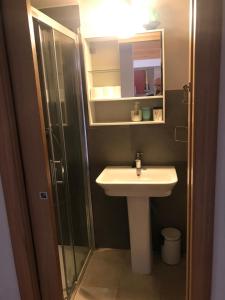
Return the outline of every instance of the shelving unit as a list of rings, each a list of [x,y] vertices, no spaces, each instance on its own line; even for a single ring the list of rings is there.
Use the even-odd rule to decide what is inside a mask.
[[[151,101],[149,100],[163,99],[163,96],[144,96],[142,97],[125,97],[121,98],[107,99],[90,99],[90,102],[106,102],[123,101],[136,101],[143,100],[147,100]]]
[[[91,88],[103,88],[109,86],[121,86],[120,51],[120,44],[128,42],[127,38],[121,40],[115,37],[96,37],[83,39],[83,44],[85,64],[88,100],[89,118],[90,126],[107,126],[124,125],[128,126],[133,125],[159,125],[165,123],[165,83],[164,52],[164,30],[155,30],[135,35],[132,39],[139,42],[144,40],[146,42],[149,38],[150,34],[154,33],[154,38],[161,36],[161,43],[162,51],[161,60],[162,62],[161,69],[163,90],[162,95],[150,96],[128,97],[103,97],[96,98],[92,97]],[[133,122],[131,120],[131,111],[133,108],[136,101],[140,102],[140,107],[162,107],[163,111],[163,120],[158,122],[150,120],[149,121]]]
[[[94,123],[94,126],[127,126],[144,125],[161,125],[166,123],[163,121],[158,122],[156,121],[142,121],[140,122],[112,122],[102,123],[98,122]]]
[[[103,73],[116,72],[120,72],[120,69],[104,69],[106,70],[102,69],[100,70],[90,70],[87,72],[94,73]]]

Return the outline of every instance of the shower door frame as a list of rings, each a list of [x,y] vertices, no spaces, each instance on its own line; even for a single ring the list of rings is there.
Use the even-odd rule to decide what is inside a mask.
[[[90,179],[88,167],[89,163],[87,143],[87,139],[85,118],[84,103],[82,103],[83,99],[82,94],[77,97],[82,99],[78,105],[78,116],[80,128],[79,129],[80,133],[81,147],[84,153],[82,151],[82,160],[83,166],[87,165],[83,169],[84,173],[84,180],[85,184],[84,185],[86,189],[84,195],[85,193],[85,208],[88,233],[88,239],[90,248],[84,263],[78,276],[76,266],[75,264],[75,272],[78,277],[74,284],[76,286],[80,281],[87,265],[95,244],[94,238],[93,223],[92,209],[91,196],[90,186],[89,181]],[[78,54],[79,54],[79,42],[78,35],[65,27],[53,19],[49,17],[40,11],[31,6],[31,13],[33,18],[52,28],[52,30],[61,33],[66,36],[73,40],[76,45]],[[81,73],[77,75],[79,76],[80,89],[82,90],[81,79]],[[79,64],[81,70],[80,62],[76,62]],[[85,179],[86,175],[86,181]]]
[[[14,220],[14,209],[16,201],[20,201],[21,205],[17,212],[17,217],[22,220],[26,217],[31,223],[34,246],[33,256],[37,264],[39,283],[42,299],[48,299],[61,300],[61,282],[56,244],[56,232],[51,191],[47,154],[47,146],[45,142],[44,123],[41,113],[42,109],[41,101],[40,86],[35,55],[31,8],[29,0],[1,0],[1,7],[8,58],[11,74],[11,82],[14,99],[8,99],[15,109],[16,117],[6,108],[6,104],[1,100],[2,107],[6,113],[0,121],[3,129],[7,130],[12,129],[10,119],[15,123],[19,134],[11,130],[11,138],[16,140],[19,136],[20,145],[16,145],[17,153],[21,151],[25,183],[15,181],[14,185],[26,191],[27,201],[16,194],[6,193],[5,198],[17,273],[21,295],[29,294],[29,286],[24,283],[24,269],[20,261],[19,252],[23,250],[16,236],[28,236],[27,223],[23,223],[19,227]],[[212,264],[215,177],[216,161],[216,146],[217,127],[220,55],[221,25],[222,15],[222,0],[191,0],[193,16],[192,33],[192,66],[191,75],[192,81],[190,111],[190,120],[189,175],[188,250],[187,300],[210,299]],[[1,170],[11,170],[12,174],[17,167],[16,163],[21,161],[17,155],[13,156],[15,161],[11,162],[8,156],[2,155],[5,159],[1,161]],[[7,181],[10,176],[9,172],[2,172],[4,191],[9,191],[13,186],[12,182]],[[48,192],[48,201],[44,202],[40,201],[38,194],[39,190]],[[32,240],[27,239],[30,254],[33,248]],[[203,65],[207,58],[212,59],[213,64]],[[48,238],[43,241],[43,231],[44,229]],[[33,287],[33,292],[39,300],[38,292]],[[31,266],[32,260],[27,259],[27,265]],[[34,282],[38,287],[38,282],[33,275]],[[3,134],[3,143],[8,141]],[[35,275],[35,270],[31,268],[31,274]],[[205,90],[210,93],[201,92]],[[204,66],[204,73],[201,71]],[[13,149],[9,144],[8,148]]]
[[[190,30],[191,41],[190,48],[190,79],[189,116],[189,133],[188,156],[188,180],[187,241],[187,257],[186,292],[187,300],[198,300],[202,299],[207,300],[211,300],[211,292],[213,257],[214,225],[215,192],[216,184],[217,141],[220,75],[221,53],[222,21],[223,14],[223,0],[190,0],[191,11]]]
[[[84,153],[82,151],[82,159],[84,176],[85,196],[85,209],[87,225],[87,230],[89,245],[89,251],[85,259],[85,262],[81,269],[80,273],[78,275],[75,263],[75,271],[77,279],[74,283],[74,287],[78,284],[81,279],[88,262],[93,250],[95,242],[94,243],[93,220],[92,212],[91,195],[90,186],[89,181],[90,179],[88,167],[89,163],[87,143],[86,125],[85,121],[85,115],[83,99],[82,95],[77,95],[82,99],[77,103],[78,111],[78,120],[80,126],[79,131],[80,133],[81,147]],[[57,22],[43,13],[31,6],[32,17],[43,24],[49,26],[54,32],[54,30],[68,37],[73,40],[76,45],[78,54],[79,56],[79,40],[77,34],[68,29]],[[80,84],[80,89],[82,89],[81,82],[81,73],[80,73],[77,80]],[[43,49],[41,49],[41,55],[43,58]],[[76,61],[78,64],[81,70],[80,62]],[[64,270],[66,274],[66,268],[64,265]],[[56,35],[53,31],[53,37]],[[73,257],[76,258],[76,252]],[[41,35],[39,32],[41,40]],[[64,253],[63,258],[64,260]]]
[[[16,113],[15,120],[19,134],[20,148],[25,178],[24,188],[26,189],[28,203],[24,202],[28,210],[27,216],[30,221],[28,229],[32,229],[32,248],[27,255],[27,263],[31,264],[30,257],[34,256],[38,274],[37,281],[33,283],[34,295],[22,299],[37,299],[41,293],[41,299],[46,299],[62,300],[62,286],[58,250],[56,223],[53,200],[46,139],[42,103],[41,90],[39,78],[37,57],[34,34],[33,21],[33,15],[56,30],[68,36],[77,42],[76,34],[66,28],[45,15],[32,8],[29,1],[22,0],[1,2],[1,11],[4,27],[5,41],[11,74],[12,91],[14,96],[15,101],[11,101]],[[17,254],[22,250],[15,235],[16,231],[19,237],[22,232],[19,227],[15,228],[12,212],[14,198],[9,198],[5,195],[10,228],[12,236],[12,242],[16,263],[18,280],[20,284],[21,295],[28,294],[29,290],[22,280],[24,272],[20,263],[20,259]],[[78,283],[94,247],[94,243],[92,221],[92,213],[90,208],[89,216],[90,214],[89,223],[91,230],[89,238],[91,244],[91,248],[79,276]],[[86,133],[81,135],[81,141],[85,154],[84,161],[88,164],[87,146],[85,141]],[[8,191],[9,187],[3,172],[3,189]],[[88,184],[87,188],[88,196],[88,206],[91,207],[90,196],[90,188]],[[40,197],[42,192],[47,193],[47,199],[41,199]],[[24,212],[18,211],[18,218],[23,219]],[[4,118],[4,127],[9,124],[7,118]],[[89,177],[89,170],[83,170],[87,177]],[[35,290],[35,283],[38,286],[40,293]],[[82,122],[81,128],[85,129],[86,124]],[[14,45],[11,49],[11,41]],[[83,118],[79,114],[79,119]],[[84,111],[80,112],[84,115]],[[12,37],[12,32],[15,33]]]

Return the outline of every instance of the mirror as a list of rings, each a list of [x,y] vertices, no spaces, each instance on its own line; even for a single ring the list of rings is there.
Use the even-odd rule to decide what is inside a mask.
[[[120,66],[121,88],[121,97],[136,97],[153,96],[162,95],[162,51],[161,32],[152,32],[145,36],[144,38],[132,39],[129,41],[120,42],[119,48],[120,54]]]
[[[124,39],[108,38],[95,38],[87,39],[87,43],[89,55],[88,71],[90,96],[91,100],[117,99],[130,98],[143,98],[154,97],[158,98],[163,97],[163,91],[164,87],[163,78],[163,30],[155,30],[136,35],[131,38]]]

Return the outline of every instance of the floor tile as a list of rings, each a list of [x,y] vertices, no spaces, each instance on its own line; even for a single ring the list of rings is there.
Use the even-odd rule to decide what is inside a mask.
[[[155,280],[154,276],[144,275],[129,273],[130,274],[125,274],[124,278],[121,279],[118,291],[117,298],[119,300],[129,300],[127,299],[136,300],[150,300],[148,299],[160,300],[160,291],[158,282]]]
[[[159,256],[155,256],[152,275],[146,275],[136,274],[132,272],[130,258],[130,251],[126,250],[102,249],[94,252],[85,273],[78,292],[74,300],[185,300],[185,270],[186,264],[185,259],[182,259],[181,263],[175,266],[171,266],[164,264]]]
[[[90,261],[84,276],[82,284],[84,286],[92,286],[99,287],[114,288],[118,287],[120,280],[123,275],[124,270],[127,266],[126,259],[127,252],[123,251],[115,250],[113,251],[107,250],[103,251],[99,251],[95,252],[91,260]]]
[[[75,298],[77,300],[115,300],[116,298],[117,293],[117,289],[113,289],[96,287],[81,287],[78,291],[78,292]]]

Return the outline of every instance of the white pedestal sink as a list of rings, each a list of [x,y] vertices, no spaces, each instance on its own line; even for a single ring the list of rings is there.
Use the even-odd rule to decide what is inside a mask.
[[[176,171],[174,167],[143,167],[141,174],[141,176],[136,176],[136,168],[126,167],[106,167],[96,180],[96,181],[104,190],[107,195],[112,196],[126,196],[128,205],[129,229],[130,235],[132,270],[135,272],[143,274],[150,274],[152,269],[152,256],[151,233],[150,208],[149,197],[168,197],[172,192],[172,190],[178,181]]]

